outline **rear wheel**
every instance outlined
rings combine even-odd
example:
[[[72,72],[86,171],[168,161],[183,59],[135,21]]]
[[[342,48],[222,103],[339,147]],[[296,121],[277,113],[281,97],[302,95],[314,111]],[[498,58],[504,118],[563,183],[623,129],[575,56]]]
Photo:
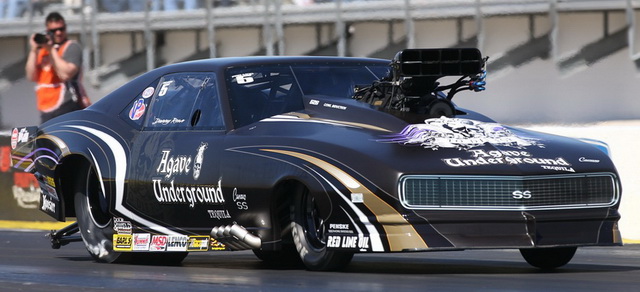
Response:
[[[292,211],[292,234],[295,246],[300,258],[307,269],[320,271],[337,270],[344,268],[351,260],[353,256],[353,252],[344,252],[327,250],[326,245],[327,234],[323,219],[318,217],[318,208],[313,198],[305,187],[301,187],[295,199],[294,207]]]
[[[566,265],[573,257],[578,247],[557,247],[553,248],[543,248],[523,249],[519,249],[524,259],[531,265],[538,268],[543,269],[554,269]]]
[[[77,222],[85,245],[89,253],[96,261],[109,263],[116,262],[126,262],[131,257],[126,254],[113,251],[113,220],[108,211],[108,202],[100,186],[96,175],[92,167],[88,167],[86,176],[77,180],[74,199]]]
[[[176,252],[157,254],[158,253],[142,252],[128,253],[117,252],[113,250],[113,217],[109,212],[109,207],[108,200],[104,194],[100,186],[98,178],[92,167],[88,167],[86,176],[77,180],[74,199],[77,221],[83,241],[90,255],[98,262],[115,263],[153,264],[164,265],[175,265],[181,263],[183,259],[187,256],[188,252]]]

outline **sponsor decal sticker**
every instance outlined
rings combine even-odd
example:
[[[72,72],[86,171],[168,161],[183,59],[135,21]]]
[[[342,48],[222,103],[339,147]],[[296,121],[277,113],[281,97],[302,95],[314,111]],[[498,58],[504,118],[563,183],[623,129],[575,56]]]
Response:
[[[148,87],[143,91],[142,95],[143,99],[144,97],[145,99],[150,97],[153,96],[155,89],[152,87]]]
[[[202,141],[200,145],[197,149],[197,153],[195,157],[194,165],[193,170],[193,176],[194,180],[198,180],[201,170],[203,164],[204,156],[204,152],[208,147],[208,143],[203,142]]]
[[[237,192],[237,188],[234,188],[232,196],[234,203],[235,203],[238,210],[247,210],[249,209],[247,201],[247,195],[245,194],[240,194]]]
[[[128,234],[114,234],[113,237],[113,247],[114,251],[131,251],[133,246],[133,242],[132,235]]]
[[[463,150],[467,153],[469,157],[454,157],[441,159],[448,167],[467,167],[493,165],[537,165],[546,170],[570,172],[575,172],[570,163],[562,157],[536,157],[525,149],[532,147],[545,148],[544,144],[540,143],[539,139],[518,136],[500,124],[494,123],[488,123],[467,119],[440,117],[442,118],[427,119],[424,124],[413,124],[406,127],[398,134],[389,136],[379,142],[396,143],[407,145],[416,145],[433,150],[444,148]],[[487,144],[502,147],[511,147],[515,150],[493,150],[473,149]]]
[[[181,155],[175,156],[171,155],[171,150],[163,150],[161,159],[159,164],[156,170],[158,174],[163,174],[166,179],[171,179],[173,175],[182,175],[187,174],[191,171],[192,156]]]
[[[164,235],[153,235],[152,238],[150,245],[149,251],[165,251],[167,247],[168,236]]]
[[[418,145],[428,149],[437,150],[441,148],[453,148],[462,150],[466,150],[488,144],[496,146],[506,146],[521,149],[532,146],[545,147],[537,139],[517,136],[500,124],[494,123],[488,123],[465,119],[440,117],[442,118],[427,119],[424,124],[413,124],[406,127],[399,133],[380,140],[380,142],[393,142],[408,145]]]
[[[161,176],[152,178],[154,196],[159,203],[166,204],[187,204],[190,208],[194,208],[196,204],[217,205],[221,205],[225,203],[225,199],[222,190],[220,179],[217,186],[205,185],[174,184],[174,176],[193,175],[194,179],[199,178],[202,169],[204,158],[204,152],[207,148],[207,143],[201,143],[196,150],[195,158],[188,155],[173,155],[171,150],[163,150],[161,159],[156,169],[156,173]]]
[[[185,235],[176,235],[172,236],[168,236],[167,239],[167,246],[166,250],[169,251],[187,251],[187,248],[189,237]]]
[[[229,214],[228,210],[207,210],[209,215],[211,219],[217,219],[219,220],[223,219],[227,219],[231,218],[230,214]]]
[[[134,121],[140,119],[144,114],[146,110],[145,100],[143,99],[138,99],[133,105],[129,113],[129,118]]]
[[[591,159],[584,157],[580,157],[579,160],[579,162],[586,163],[600,163],[600,160],[596,159]]]
[[[14,149],[17,147],[18,136],[18,132],[19,133],[17,128],[14,128],[11,135],[11,148]]]
[[[453,167],[468,167],[488,165],[537,165],[546,170],[550,170],[571,172],[575,172],[571,164],[561,157],[547,158],[534,157],[530,152],[519,150],[510,151],[496,150],[487,151],[480,149],[472,149],[467,151],[470,157],[468,158],[446,158],[441,160],[447,165]]]
[[[55,182],[54,178],[53,178],[49,176],[44,176],[44,178],[43,178],[46,183],[50,186],[55,188],[56,185]]]
[[[363,251],[369,250],[369,236],[357,235],[342,236],[338,235],[329,235],[327,241],[327,247],[337,249],[357,249]]]
[[[187,251],[208,251],[209,246],[210,238],[209,236],[189,236],[188,243]]]
[[[132,234],[132,225],[130,221],[125,221],[123,218],[115,217],[112,219],[114,220],[114,224],[113,228],[116,233],[119,234]]]
[[[362,193],[351,193],[351,201],[354,203],[364,203],[364,197]]]
[[[26,128],[23,128],[19,130],[15,127],[12,131],[11,138],[11,145],[12,149],[16,148],[18,143],[23,143],[28,141],[29,135],[29,134]]]
[[[151,239],[151,235],[148,233],[134,233],[133,236],[133,250],[136,251],[148,251],[150,247]]]
[[[41,204],[41,210],[47,212],[54,213],[55,215],[56,211],[56,203],[48,198],[50,197],[42,193]]]
[[[196,204],[202,204],[221,205],[225,202],[220,182],[217,187],[211,186],[189,186],[175,185],[173,179],[168,183],[163,183],[161,179],[157,179],[153,178],[153,189],[155,198],[159,203],[168,204],[188,204],[190,208],[194,208]]]
[[[44,184],[40,189],[42,194],[53,199],[57,201],[59,201],[59,199],[56,191],[55,188],[46,184]]]
[[[354,233],[351,229],[349,225],[350,224],[337,224],[331,223],[333,224],[329,224],[329,233],[343,233],[352,234]]]
[[[223,244],[216,240],[212,238],[210,240],[211,244],[210,245],[210,250],[215,251],[226,250],[226,248]]]

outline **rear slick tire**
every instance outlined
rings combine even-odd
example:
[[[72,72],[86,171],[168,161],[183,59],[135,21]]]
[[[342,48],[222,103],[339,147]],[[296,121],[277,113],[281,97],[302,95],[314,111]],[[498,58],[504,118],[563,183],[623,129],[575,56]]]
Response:
[[[113,251],[113,219],[108,210],[108,203],[107,199],[103,193],[96,174],[92,167],[87,167],[86,176],[79,178],[76,183],[74,199],[77,222],[84,243],[89,253],[96,261],[108,263],[121,262],[127,262],[131,257],[127,254]]]
[[[113,225],[113,217],[109,212],[108,200],[103,193],[99,183],[98,177],[92,167],[88,167],[86,177],[79,179],[76,184],[74,201],[78,226],[80,230],[83,241],[89,253],[97,262],[110,263],[125,263],[155,265],[179,265],[189,252],[165,252],[161,253],[143,252],[117,252],[113,250],[113,236],[114,232]]]
[[[351,260],[353,256],[354,252],[346,252],[327,250],[326,245],[326,231],[321,219],[317,215],[317,207],[312,197],[306,188],[300,187],[301,189],[295,199],[294,207],[292,210],[292,233],[294,244],[302,262],[308,270],[317,271],[330,271],[343,269]]]

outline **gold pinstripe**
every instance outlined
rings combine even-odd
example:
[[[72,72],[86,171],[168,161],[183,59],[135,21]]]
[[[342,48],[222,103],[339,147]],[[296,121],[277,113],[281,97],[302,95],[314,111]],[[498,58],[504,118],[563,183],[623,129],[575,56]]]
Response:
[[[299,158],[315,165],[326,171],[348,188],[351,193],[362,193],[365,205],[376,217],[378,222],[381,222],[389,241],[390,251],[401,251],[407,249],[423,249],[428,248],[428,246],[414,228],[404,217],[388,204],[364,186],[351,176],[339,168],[327,162],[312,156],[292,151],[272,149],[260,149],[263,151],[278,153]]]

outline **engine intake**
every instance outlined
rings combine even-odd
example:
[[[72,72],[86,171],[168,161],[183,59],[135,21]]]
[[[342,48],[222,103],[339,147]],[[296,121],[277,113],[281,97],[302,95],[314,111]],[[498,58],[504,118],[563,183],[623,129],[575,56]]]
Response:
[[[439,49],[408,49],[398,52],[390,64],[391,70],[390,75],[376,81],[370,86],[357,88],[353,98],[360,101],[365,102],[405,119],[423,120],[427,118],[437,118],[443,116],[451,117],[457,114],[451,100],[456,93],[465,90],[471,90],[476,92],[484,90],[486,74],[484,70],[487,58],[483,58],[480,51],[474,48],[441,48]],[[457,81],[447,85],[441,86],[438,80],[446,76],[461,76]]]

